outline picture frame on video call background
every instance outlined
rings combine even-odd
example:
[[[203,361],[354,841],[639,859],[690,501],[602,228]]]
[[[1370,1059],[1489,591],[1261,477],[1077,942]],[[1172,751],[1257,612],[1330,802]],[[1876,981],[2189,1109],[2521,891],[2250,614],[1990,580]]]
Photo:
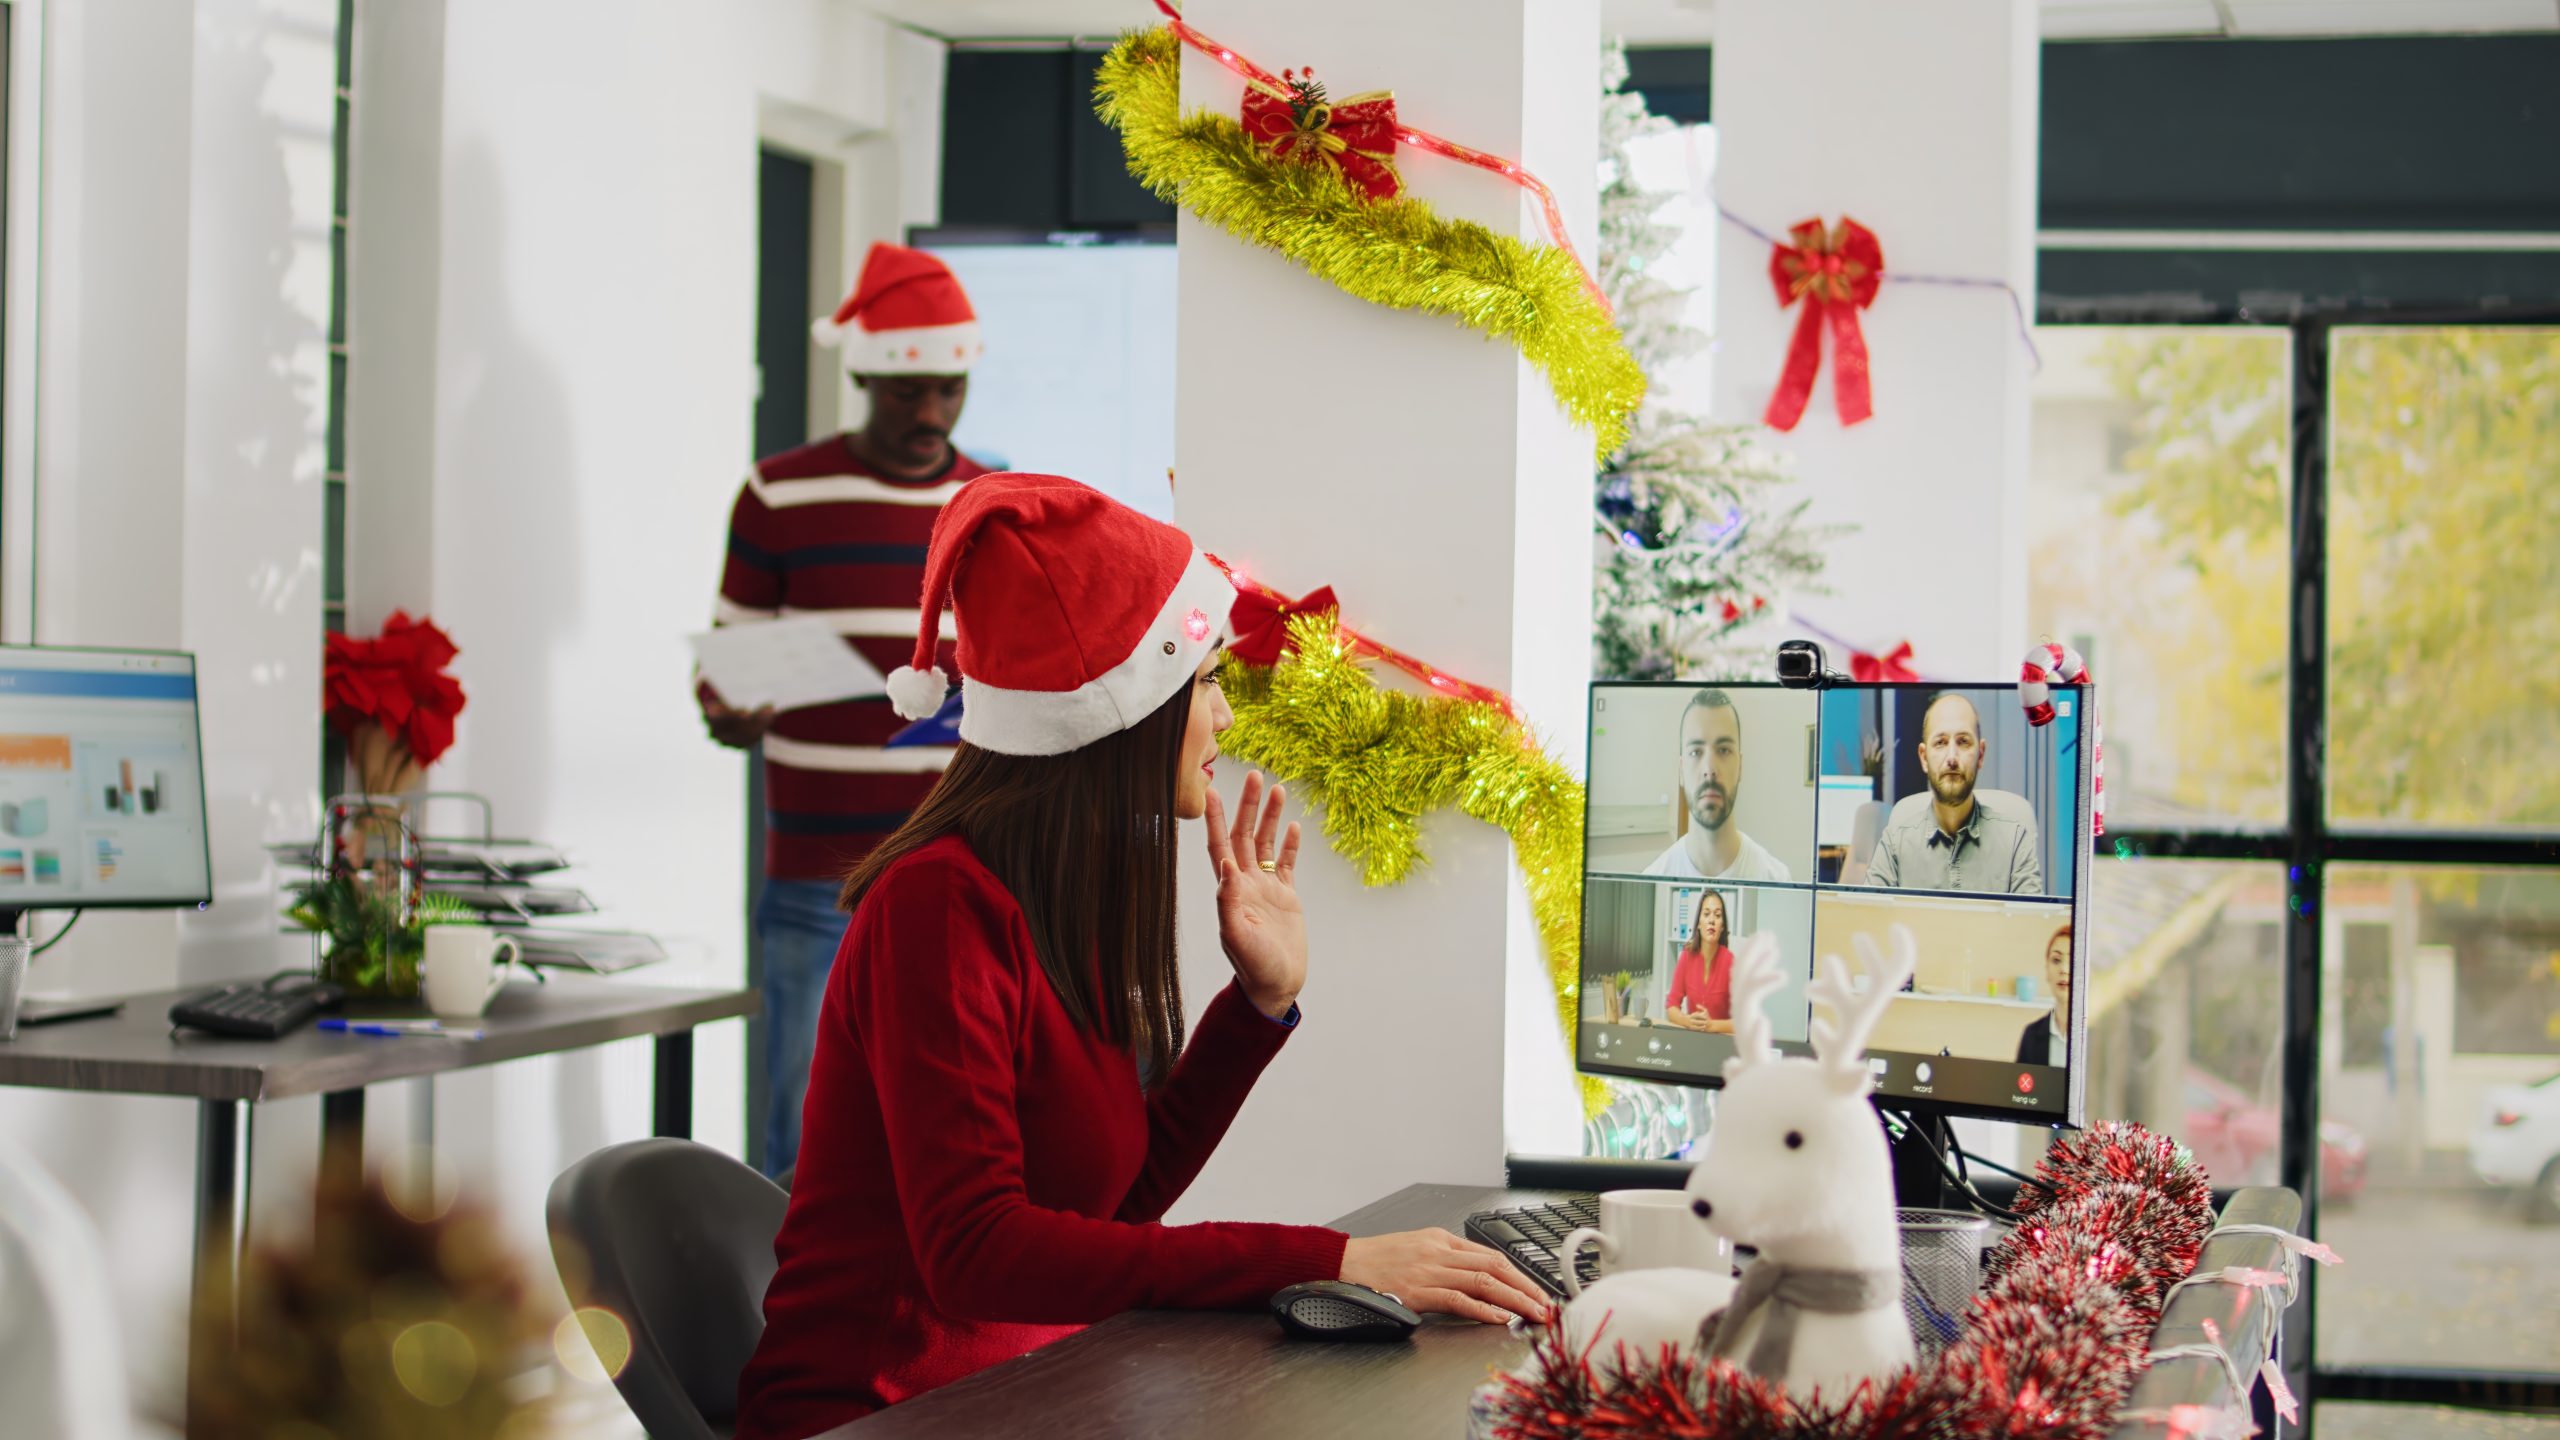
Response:
[[[1914,935],[1917,970],[1879,1022],[1868,1045],[1879,1104],[2040,1124],[2081,1124],[2085,1024],[2090,772],[2079,687],[2055,687],[2051,721],[2029,725],[2014,685],[1843,684],[1808,690],[1761,682],[1595,682],[1590,692],[1579,1069],[1593,1073],[1716,1087],[1733,1048],[1729,971],[1734,939],[1765,933],[1777,938],[1786,983],[1766,1004],[1779,1051],[1811,1054],[1809,984],[1819,955],[1840,955],[1855,976],[1858,937],[1886,947],[1897,924]]]

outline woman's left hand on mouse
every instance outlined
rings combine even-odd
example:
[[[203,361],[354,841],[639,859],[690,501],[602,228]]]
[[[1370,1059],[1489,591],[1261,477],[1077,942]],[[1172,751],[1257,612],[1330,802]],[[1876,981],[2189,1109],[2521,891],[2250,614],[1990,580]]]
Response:
[[[1216,791],[1209,792],[1205,817],[1210,858],[1218,877],[1217,901],[1222,947],[1248,1000],[1274,1019],[1285,1016],[1303,987],[1308,959],[1303,911],[1293,883],[1301,836],[1297,822],[1281,827],[1285,789],[1273,784],[1266,792],[1263,777],[1256,771],[1246,776],[1232,824]]]

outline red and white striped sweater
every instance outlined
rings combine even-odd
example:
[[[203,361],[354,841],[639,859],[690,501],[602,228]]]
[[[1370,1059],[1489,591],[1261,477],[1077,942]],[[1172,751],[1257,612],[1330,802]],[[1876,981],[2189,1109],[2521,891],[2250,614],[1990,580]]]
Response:
[[[841,434],[756,462],[734,504],[716,623],[732,625],[807,614],[824,618],[883,674],[912,659],[927,543],[940,507],[987,469],[954,450],[952,465],[933,480],[909,481],[883,477],[863,465]],[[764,742],[768,876],[778,880],[837,879],[905,819],[937,781],[952,752],[941,745],[884,749],[883,743],[907,723],[883,699],[850,701],[783,712]],[[951,620],[945,615],[940,665],[955,674]]]

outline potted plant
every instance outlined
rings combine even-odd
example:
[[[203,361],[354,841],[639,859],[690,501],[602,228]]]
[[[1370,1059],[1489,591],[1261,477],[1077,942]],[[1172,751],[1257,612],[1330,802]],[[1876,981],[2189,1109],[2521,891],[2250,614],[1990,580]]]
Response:
[[[409,999],[419,994],[419,968],[423,955],[425,930],[433,925],[479,923],[478,913],[450,896],[428,893],[417,897],[414,916],[408,915],[399,889],[375,887],[363,873],[339,871],[294,888],[285,918],[318,937],[321,976],[344,988],[351,997]]]

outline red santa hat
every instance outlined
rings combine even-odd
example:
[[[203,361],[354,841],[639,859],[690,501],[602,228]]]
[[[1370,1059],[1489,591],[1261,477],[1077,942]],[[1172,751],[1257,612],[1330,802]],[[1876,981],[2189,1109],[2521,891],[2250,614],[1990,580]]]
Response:
[[[944,604],[954,610],[963,705],[959,736],[979,748],[1011,755],[1060,755],[1134,726],[1184,688],[1223,635],[1234,588],[1180,530],[1149,518],[1079,482],[1046,474],[996,473],[972,480],[942,509],[931,532],[914,663],[888,676],[888,692],[899,714],[917,720],[934,714],[947,694],[948,678],[934,664]]]
[[[832,314],[814,321],[811,333],[820,344],[842,349],[846,366],[856,374],[963,374],[983,351],[976,315],[960,283],[944,263],[923,251],[875,242],[866,258],[859,281]]]

